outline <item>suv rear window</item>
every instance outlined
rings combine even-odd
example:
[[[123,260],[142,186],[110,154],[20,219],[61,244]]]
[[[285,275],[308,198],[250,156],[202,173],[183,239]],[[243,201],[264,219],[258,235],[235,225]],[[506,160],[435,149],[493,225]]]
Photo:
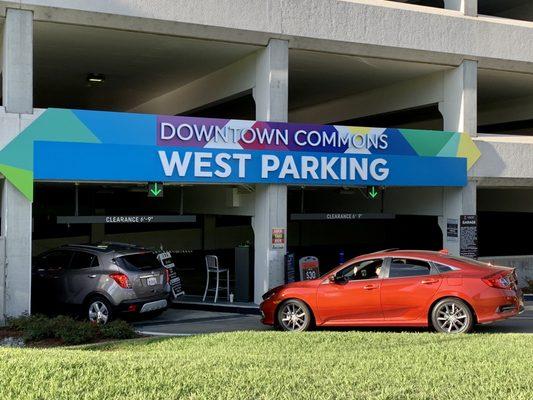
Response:
[[[160,262],[154,253],[147,252],[145,253],[140,253],[123,256],[116,258],[118,265],[128,270],[132,271],[136,271],[152,269],[163,267]]]

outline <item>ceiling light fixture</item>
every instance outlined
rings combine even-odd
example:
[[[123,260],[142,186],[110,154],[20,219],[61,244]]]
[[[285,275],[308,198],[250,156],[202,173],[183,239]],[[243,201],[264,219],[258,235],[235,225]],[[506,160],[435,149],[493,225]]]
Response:
[[[88,73],[86,79],[89,84],[94,85],[101,85],[105,80],[105,75],[100,73]]]

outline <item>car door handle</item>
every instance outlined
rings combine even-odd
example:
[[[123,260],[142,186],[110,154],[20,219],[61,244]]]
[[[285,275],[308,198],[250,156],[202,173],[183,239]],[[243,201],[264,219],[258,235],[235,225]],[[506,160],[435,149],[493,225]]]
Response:
[[[440,281],[437,279],[426,279],[421,281],[422,284],[427,284],[425,285],[430,284],[437,283]]]
[[[362,288],[365,290],[371,290],[376,289],[379,287],[376,285],[366,285]]]
[[[98,276],[96,275],[92,274],[94,275],[88,275],[89,278],[95,278]]]

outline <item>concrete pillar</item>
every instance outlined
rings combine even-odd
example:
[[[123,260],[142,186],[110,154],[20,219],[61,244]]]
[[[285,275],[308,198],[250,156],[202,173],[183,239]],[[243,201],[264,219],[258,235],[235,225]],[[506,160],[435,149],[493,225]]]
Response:
[[[3,39],[2,70],[2,92],[3,104],[6,108],[6,112],[33,114],[33,11],[13,9],[7,9],[4,26]]]
[[[477,61],[464,60],[462,64],[453,70],[445,72],[443,80],[443,100],[439,104],[439,110],[443,116],[444,130],[451,131],[467,132],[472,136],[477,136]],[[443,244],[452,254],[459,255],[459,238],[455,239],[447,236],[447,225],[448,219],[455,220],[459,223],[460,215],[476,215],[476,194],[477,186],[475,181],[470,180],[465,188],[443,188],[443,210],[442,215],[439,219],[439,224],[443,233]]]
[[[452,220],[457,223],[459,228],[460,218],[461,215],[476,215],[477,189],[476,182],[471,181],[463,188],[443,188],[443,215],[438,219],[439,225],[443,233],[443,247],[447,249],[451,255],[459,255],[460,245],[460,237],[454,238],[447,237],[447,226],[448,220]]]
[[[260,304],[262,295],[270,288],[284,283],[284,256],[286,251],[287,231],[287,185],[268,185],[256,185],[254,213],[252,220],[252,225],[254,232],[254,301]],[[288,41],[272,39],[266,48],[258,53],[256,69],[256,85],[253,91],[256,107],[256,120],[286,122],[288,113]],[[278,248],[272,248],[272,232],[274,228],[283,229],[285,233],[285,246]]]
[[[478,14],[478,0],[444,0],[445,5],[445,9],[460,11],[468,16],[476,17]]]
[[[2,223],[1,233],[5,243],[4,272],[5,280],[2,288],[3,295],[0,301],[4,312],[0,319],[7,317],[28,314],[30,310],[31,278],[31,238],[32,216],[32,204],[10,182],[4,180],[2,191],[1,219]]]
[[[4,180],[2,187],[1,204],[1,229],[3,257],[0,263],[1,286],[0,291],[0,323],[7,317],[30,313],[31,277],[32,206],[30,201],[8,181]],[[11,9],[7,9],[4,25],[2,56],[2,99],[7,113],[26,114],[33,114],[33,15],[31,11]],[[4,146],[12,137],[12,131],[4,136],[0,136],[0,147]]]
[[[439,104],[439,110],[443,116],[444,130],[451,131],[465,132],[470,134],[470,136],[477,136],[477,61],[468,60],[464,60],[462,64],[452,70],[445,72],[443,78],[443,99]]]

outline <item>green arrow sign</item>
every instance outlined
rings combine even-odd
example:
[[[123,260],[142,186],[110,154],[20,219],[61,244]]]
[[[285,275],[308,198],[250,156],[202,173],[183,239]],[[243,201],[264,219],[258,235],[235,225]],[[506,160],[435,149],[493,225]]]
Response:
[[[163,183],[154,182],[153,183],[149,183],[148,188],[148,197],[163,197]]]
[[[373,199],[375,199],[379,194],[379,190],[378,192],[374,186],[367,188],[367,192],[369,196]]]

